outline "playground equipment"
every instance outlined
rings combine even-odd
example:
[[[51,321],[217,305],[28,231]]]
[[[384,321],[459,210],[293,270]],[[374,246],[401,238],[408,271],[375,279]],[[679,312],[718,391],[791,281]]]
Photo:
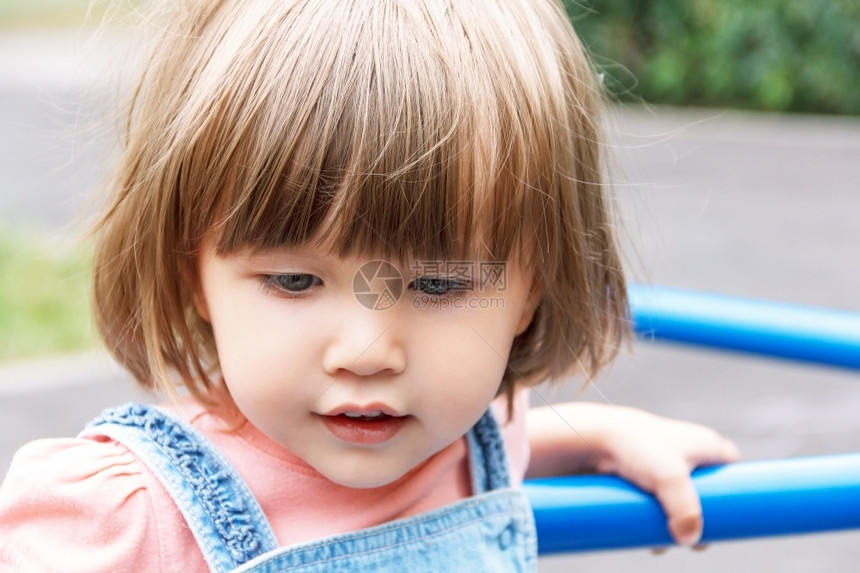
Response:
[[[629,290],[635,331],[641,339],[682,343],[856,370],[860,370],[860,314],[676,289],[634,286]],[[745,462],[696,470],[692,478],[701,498],[705,523],[702,542],[860,528],[860,452],[837,455]],[[613,476],[577,476],[528,480],[524,485],[536,515],[540,554],[635,547],[658,547],[672,544],[660,506],[654,498],[621,479]]]

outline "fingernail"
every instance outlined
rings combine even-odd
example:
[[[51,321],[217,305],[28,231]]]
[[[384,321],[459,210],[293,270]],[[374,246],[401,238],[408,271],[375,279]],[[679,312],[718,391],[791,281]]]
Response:
[[[676,539],[678,544],[689,547],[694,546],[699,543],[702,535],[702,523],[701,516],[696,515],[687,516],[678,520],[673,523],[673,530],[676,535]]]
[[[680,535],[678,539],[678,543],[683,546],[688,547],[693,547],[700,543],[701,537],[701,530],[691,531],[691,532]]]

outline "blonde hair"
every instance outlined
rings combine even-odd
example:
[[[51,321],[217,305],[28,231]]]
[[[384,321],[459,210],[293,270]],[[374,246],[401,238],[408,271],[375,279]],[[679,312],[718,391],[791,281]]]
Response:
[[[613,238],[601,164],[600,92],[589,62],[559,3],[549,0],[173,0],[160,35],[128,108],[124,147],[105,210],[96,230],[95,301],[98,328],[114,355],[143,385],[169,390],[179,381],[202,401],[216,388],[217,358],[211,328],[195,311],[196,259],[202,236],[213,231],[217,252],[300,244],[319,236],[338,255],[373,254],[399,260],[464,258],[478,246],[492,258],[505,261],[518,252],[532,270],[543,295],[531,326],[515,340],[500,391],[510,394],[516,385],[563,377],[580,368],[591,375],[611,359],[628,327],[625,283]]]

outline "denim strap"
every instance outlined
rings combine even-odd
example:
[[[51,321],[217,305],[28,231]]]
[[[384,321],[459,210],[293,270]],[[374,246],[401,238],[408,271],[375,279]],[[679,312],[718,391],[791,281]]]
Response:
[[[129,404],[106,410],[88,426],[81,436],[105,435],[121,443],[134,453],[156,476],[177,504],[191,530],[211,570],[219,573],[232,570],[251,559],[278,547],[277,541],[260,506],[244,481],[212,443],[192,426],[152,406],[137,404]]]
[[[469,453],[473,495],[477,495],[490,491],[510,487],[507,455],[499,426],[490,407],[466,435]]]

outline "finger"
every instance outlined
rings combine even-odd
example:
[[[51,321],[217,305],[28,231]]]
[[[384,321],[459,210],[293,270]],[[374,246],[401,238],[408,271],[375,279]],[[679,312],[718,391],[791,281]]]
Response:
[[[699,542],[701,538],[703,530],[703,520],[701,514],[692,514],[674,518],[670,518],[668,526],[672,536],[679,545],[690,547],[695,547]]]
[[[688,473],[680,470],[660,479],[656,484],[654,493],[667,516],[669,532],[678,544],[691,547],[696,545],[701,539],[703,528],[703,522],[701,504],[698,494]]]
[[[732,441],[725,438],[716,432],[712,432],[711,439],[707,442],[703,442],[703,446],[699,448],[700,451],[695,455],[689,456],[689,461],[693,467],[738,462],[741,458],[741,453],[739,449]]]
[[[734,442],[723,437],[721,437],[722,443],[721,447],[722,451],[722,463],[730,463],[740,461],[742,455],[740,450]]]

